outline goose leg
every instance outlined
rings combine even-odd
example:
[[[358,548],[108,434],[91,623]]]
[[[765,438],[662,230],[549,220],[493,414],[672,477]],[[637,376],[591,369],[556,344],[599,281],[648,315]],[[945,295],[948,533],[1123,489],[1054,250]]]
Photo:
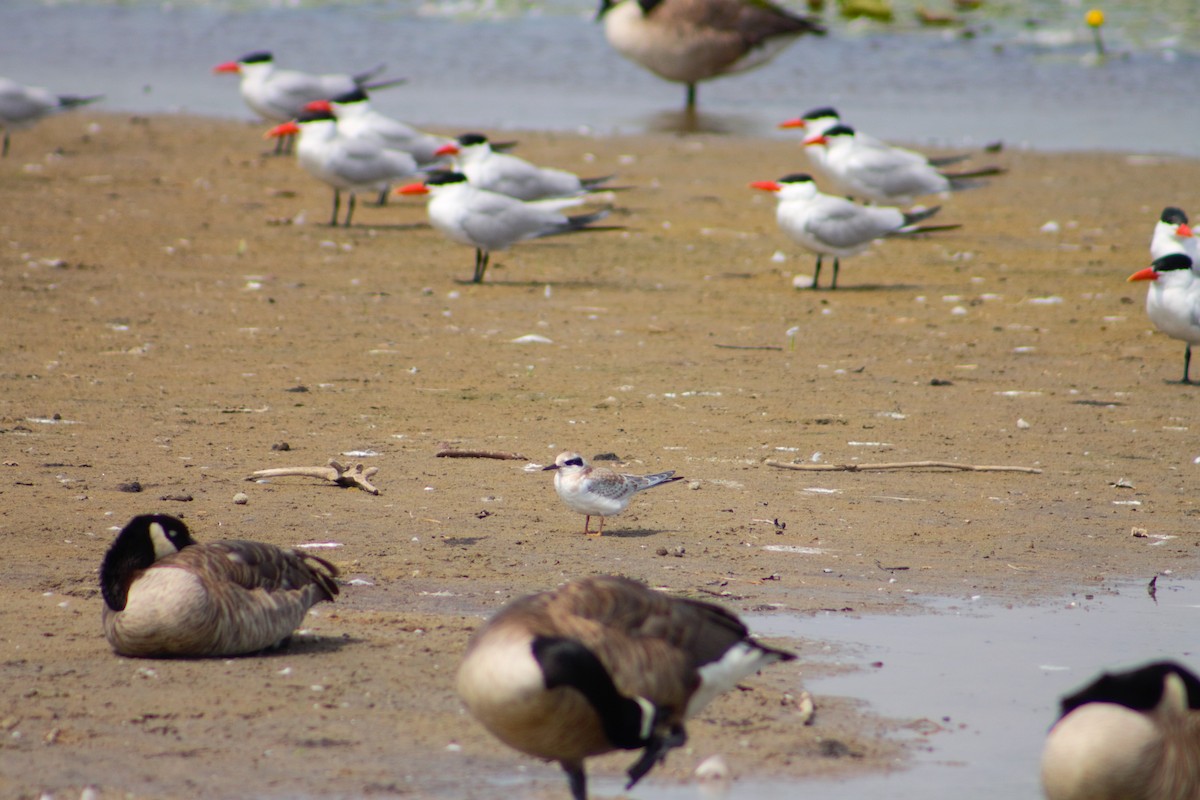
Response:
[[[586,776],[582,764],[570,764],[562,763],[562,767],[567,774],[569,785],[573,800],[587,800]]]
[[[687,739],[686,733],[682,726],[676,726],[667,737],[652,736],[638,761],[633,764],[626,773],[630,779],[625,788],[629,790],[659,762],[663,760],[670,749],[681,746],[686,743]]]

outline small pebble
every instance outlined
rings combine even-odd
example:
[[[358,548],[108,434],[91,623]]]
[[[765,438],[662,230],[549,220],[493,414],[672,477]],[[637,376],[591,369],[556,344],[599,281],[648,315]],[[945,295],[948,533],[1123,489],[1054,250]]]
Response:
[[[234,504],[243,505],[247,504],[249,499],[248,495],[243,492],[238,492],[233,496],[233,500]]]

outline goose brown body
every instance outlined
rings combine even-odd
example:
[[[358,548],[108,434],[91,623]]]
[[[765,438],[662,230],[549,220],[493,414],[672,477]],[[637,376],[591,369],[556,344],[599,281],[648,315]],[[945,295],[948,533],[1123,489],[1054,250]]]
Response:
[[[619,749],[644,750],[643,758],[630,769],[631,786],[672,748],[685,742],[684,720],[739,679],[777,660],[791,660],[794,655],[753,643],[738,617],[713,604],[670,597],[629,579],[601,576],[576,580],[553,591],[527,596],[502,609],[473,637],[459,671],[458,689],[468,709],[486,728],[507,745],[533,756],[559,762],[568,775],[575,800],[585,798],[584,758]],[[567,669],[552,653],[555,647],[574,652]]]
[[[687,84],[687,108],[695,108],[695,83],[724,75],[752,69],[767,62],[798,37],[805,34],[823,35],[826,30],[815,20],[793,14],[765,0],[601,0],[598,16],[604,20],[606,39],[620,54],[667,80]]]
[[[117,537],[101,567],[101,582],[105,603],[102,616],[105,635],[115,651],[123,655],[149,657],[195,657],[241,655],[277,646],[296,630],[313,604],[337,596],[336,567],[325,560],[299,551],[254,541],[230,540],[197,545],[181,520],[165,515],[145,515],[134,518]]]

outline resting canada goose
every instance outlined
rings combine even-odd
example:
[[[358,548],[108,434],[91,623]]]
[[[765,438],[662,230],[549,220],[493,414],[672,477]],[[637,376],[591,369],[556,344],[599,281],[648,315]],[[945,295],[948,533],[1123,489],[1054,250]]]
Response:
[[[1121,673],[1106,673],[1087,686],[1062,700],[1062,715],[1048,734],[1042,757],[1042,783],[1047,800],[1195,800],[1200,797],[1200,678],[1175,662],[1159,662]]]
[[[628,578],[599,576],[572,581],[555,590],[522,597],[502,609],[472,637],[458,674],[458,691],[470,712],[500,741],[527,754],[560,763],[567,775],[573,800],[586,800],[585,758],[619,749],[644,751],[628,771],[628,789],[687,738],[683,722],[740,679],[776,661],[794,660],[794,654],[761,645],[748,638],[748,631],[735,615],[710,603],[669,597]]]
[[[166,514],[138,515],[125,526],[107,552],[99,572],[104,601],[103,622],[106,637],[117,654],[144,657],[194,657],[239,655],[259,651],[283,643],[298,626],[311,606],[323,600],[332,601],[339,591],[334,579],[339,570],[326,560],[295,550],[252,541],[229,540],[198,545],[182,521]]]
[[[764,64],[802,34],[824,35],[825,29],[813,19],[793,14],[766,0],[601,0],[596,18],[603,19],[606,39],[618,53],[667,80],[687,84],[686,110],[693,111],[696,103],[696,83],[723,75],[745,71]]]

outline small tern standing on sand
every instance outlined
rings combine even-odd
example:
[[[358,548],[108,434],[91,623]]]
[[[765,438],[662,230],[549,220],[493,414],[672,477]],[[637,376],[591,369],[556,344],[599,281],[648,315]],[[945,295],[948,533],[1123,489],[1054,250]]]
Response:
[[[537,166],[521,158],[505,153],[498,153],[493,150],[486,136],[476,133],[465,133],[455,141],[442,146],[436,153],[441,156],[454,156],[456,163],[456,170],[466,175],[471,184],[480,188],[528,201],[552,198],[574,197],[602,189],[602,185],[614,176],[583,178],[564,170]]]
[[[830,289],[836,289],[840,258],[855,255],[864,251],[876,240],[887,237],[954,229],[959,225],[921,226],[917,224],[934,215],[941,207],[906,212],[894,207],[863,206],[846,199],[821,193],[812,178],[806,174],[792,174],[775,181],[760,181],[750,184],[752,188],[773,192],[777,195],[776,221],[787,237],[818,255],[811,288],[817,289],[823,255],[834,256],[833,275]]]
[[[491,251],[505,249],[514,244],[525,240],[583,231],[612,230],[611,226],[589,226],[607,216],[611,209],[602,209],[594,213],[571,216],[564,215],[555,207],[535,202],[528,203],[509,196],[473,186],[462,173],[442,171],[421,182],[397,188],[396,193],[407,195],[430,194],[427,212],[432,226],[453,241],[474,247],[476,252],[473,283],[481,283],[489,263]]]
[[[349,199],[344,226],[350,225],[358,191],[386,192],[395,181],[411,179],[419,170],[415,159],[407,152],[388,149],[367,140],[347,138],[339,134],[335,118],[330,112],[306,112],[296,120],[284,123],[268,131],[267,136],[278,137],[299,134],[297,158],[301,166],[312,175],[331,186],[334,191],[333,213],[330,224],[337,227],[341,190],[349,191]]]
[[[910,204],[918,197],[974,187],[974,179],[1002,174],[1003,169],[992,167],[957,173],[944,172],[919,154],[885,145],[877,140],[860,140],[852,127],[838,123],[818,135],[804,139],[805,147],[825,146],[826,152],[817,162],[839,185],[856,198],[882,204]]]
[[[554,464],[543,469],[556,471],[554,482],[556,491],[561,500],[574,511],[585,515],[585,535],[602,535],[605,518],[619,514],[627,508],[635,494],[659,485],[680,480],[673,470],[644,476],[620,473],[604,467],[594,467],[588,464],[579,453],[563,452],[558,455]],[[599,529],[593,533],[590,529],[590,516],[600,516]]]
[[[694,111],[696,104],[696,84],[701,81],[752,69],[767,62],[803,34],[824,35],[825,29],[813,19],[794,14],[766,0],[601,0],[597,18],[603,21],[606,39],[617,52],[666,80],[687,85],[686,111]]]
[[[75,108],[99,100],[103,96],[57,95],[42,87],[25,86],[7,78],[0,78],[0,126],[4,131],[3,142],[0,157],[7,156],[10,144],[10,131],[28,129],[45,117],[59,112]]]

